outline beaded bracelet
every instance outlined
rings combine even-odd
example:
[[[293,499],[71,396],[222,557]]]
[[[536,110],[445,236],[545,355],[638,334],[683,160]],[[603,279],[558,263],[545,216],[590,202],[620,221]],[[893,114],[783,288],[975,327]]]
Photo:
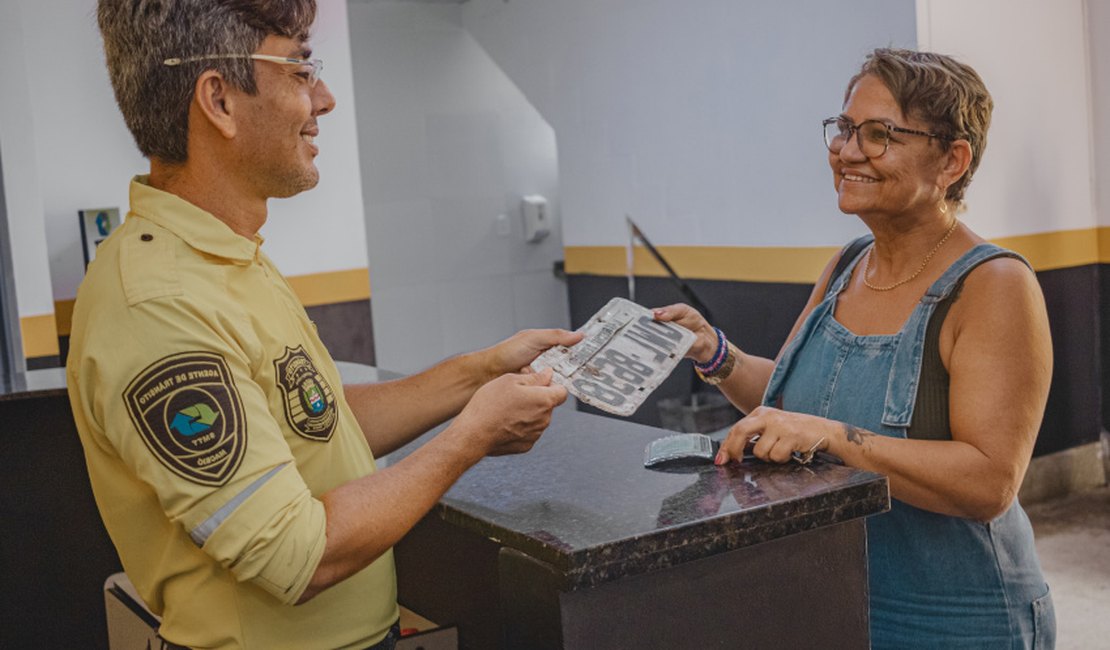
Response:
[[[694,362],[695,368],[702,374],[707,375],[715,373],[723,364],[727,357],[727,339],[722,331],[718,328],[713,327],[714,330],[717,335],[718,343],[717,348],[711,360],[705,363]]]
[[[702,381],[710,385],[717,385],[730,376],[739,361],[740,351],[730,342],[726,344],[727,350],[725,359],[717,369],[711,372],[704,372],[695,366],[695,372]]]

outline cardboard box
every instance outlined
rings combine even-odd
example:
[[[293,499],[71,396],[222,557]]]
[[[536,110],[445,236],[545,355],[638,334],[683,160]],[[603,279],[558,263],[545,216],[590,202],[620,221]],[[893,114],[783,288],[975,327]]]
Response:
[[[104,592],[110,650],[145,650],[149,648],[161,648],[161,642],[157,635],[161,620],[147,609],[145,605],[124,573],[116,573],[107,579],[104,586]]]

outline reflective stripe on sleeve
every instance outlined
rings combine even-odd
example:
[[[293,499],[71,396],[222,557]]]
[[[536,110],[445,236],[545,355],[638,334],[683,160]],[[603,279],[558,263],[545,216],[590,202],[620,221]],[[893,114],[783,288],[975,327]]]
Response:
[[[190,532],[191,540],[199,547],[203,547],[214,531],[231,515],[234,510],[289,463],[285,463],[274,468],[256,480],[243,490]]]

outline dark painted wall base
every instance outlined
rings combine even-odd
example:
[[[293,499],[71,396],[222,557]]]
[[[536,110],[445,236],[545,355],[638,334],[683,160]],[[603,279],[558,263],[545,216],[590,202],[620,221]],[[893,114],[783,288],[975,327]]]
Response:
[[[1110,325],[1110,265],[1091,265],[1036,273],[1045,295],[1053,341],[1054,371],[1045,416],[1033,455],[1038,456],[1097,441],[1103,426],[1110,428]],[[811,290],[813,285],[769,283],[691,280],[687,281],[712,312],[712,321],[749,353],[775,358]],[[613,296],[627,296],[627,280],[621,277],[569,275],[568,286],[572,327],[579,327]],[[691,365],[685,361],[629,420],[660,427],[658,400],[670,397],[687,397],[695,383]],[[685,300],[671,281],[664,278],[636,278],[637,302],[651,308]],[[580,406],[583,411],[606,415],[595,408]]]
[[[1100,351],[1098,355],[1093,355],[1101,361],[1100,375],[1102,404],[1101,419],[1103,430],[1110,430],[1110,265],[1104,264],[1099,266],[1099,285],[1097,314],[1099,322],[1100,344]]]
[[[316,324],[320,337],[335,360],[376,365],[371,312],[371,300],[365,300],[323,305],[305,308],[309,317]]]
[[[1044,419],[1034,452],[1036,456],[1071,448],[1098,440],[1102,427],[1102,395],[1108,385],[1100,382],[1105,367],[1100,358],[1107,351],[1101,344],[1100,323],[1099,282],[1100,268],[1091,266],[1039,272],[1037,276],[1045,296],[1053,342],[1054,364],[1052,382]]]
[[[31,357],[26,359],[27,370],[37,370],[51,368],[56,368],[62,365],[60,355],[49,355],[51,356]],[[67,343],[68,345],[68,337],[65,337]]]

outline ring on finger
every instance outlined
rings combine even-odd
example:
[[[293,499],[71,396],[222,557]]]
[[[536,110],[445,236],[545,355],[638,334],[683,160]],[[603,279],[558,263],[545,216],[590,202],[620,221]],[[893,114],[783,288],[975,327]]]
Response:
[[[807,451],[796,451],[792,452],[792,459],[796,462],[802,465],[807,465],[811,463],[820,447],[825,443],[826,439],[825,437],[821,437],[818,441],[811,446]]]

